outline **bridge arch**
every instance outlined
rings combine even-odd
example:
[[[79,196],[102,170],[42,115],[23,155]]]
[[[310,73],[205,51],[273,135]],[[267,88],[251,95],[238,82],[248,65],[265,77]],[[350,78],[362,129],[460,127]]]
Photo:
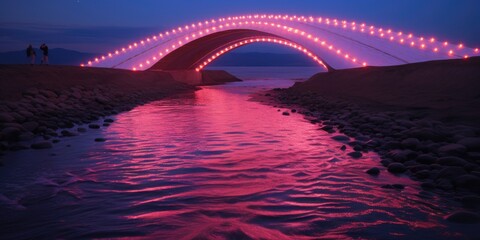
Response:
[[[248,15],[214,19],[187,25],[154,35],[91,60],[81,66],[87,66],[128,69],[135,70],[157,69],[168,70],[191,69],[201,69],[208,63],[208,59],[212,54],[239,43],[256,39],[274,39],[300,47],[328,68],[341,69],[358,67],[370,65],[379,66],[397,65],[424,61],[457,58],[466,58],[480,55],[478,48],[469,48],[460,43],[454,44],[439,41],[434,38],[428,38],[386,28],[349,21],[318,17],[310,17],[291,15],[267,15]]]

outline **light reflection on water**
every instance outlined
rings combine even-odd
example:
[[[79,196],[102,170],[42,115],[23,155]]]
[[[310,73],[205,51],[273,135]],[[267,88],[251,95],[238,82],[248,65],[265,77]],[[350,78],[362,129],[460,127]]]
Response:
[[[421,191],[416,183],[404,177],[396,177],[384,172],[378,177],[371,177],[364,172],[372,166],[379,166],[379,158],[372,152],[359,159],[352,159],[339,149],[343,145],[297,114],[283,116],[276,108],[249,101],[250,93],[269,87],[287,87],[292,81],[250,81],[220,86],[207,87],[190,95],[153,102],[118,115],[109,128],[64,140],[52,150],[19,152],[6,155],[6,166],[0,169],[1,236],[8,238],[62,238],[141,237],[163,239],[281,239],[368,238],[372,239],[411,238],[431,239],[458,237],[465,229],[460,226],[447,224],[441,217],[451,211],[450,202],[440,201],[432,195]],[[399,183],[407,186],[403,191],[380,188],[383,184]],[[93,139],[100,135],[108,140],[103,143],[94,143]]]

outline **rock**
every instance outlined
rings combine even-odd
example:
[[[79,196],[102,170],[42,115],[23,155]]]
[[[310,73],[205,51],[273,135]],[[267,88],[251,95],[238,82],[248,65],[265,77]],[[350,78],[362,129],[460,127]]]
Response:
[[[373,167],[366,171],[367,174],[377,176],[380,172],[379,168],[375,167]]]
[[[454,166],[450,166],[442,169],[436,174],[436,178],[443,178],[452,179],[455,177],[466,174],[467,173],[462,167]]]
[[[404,135],[409,136],[413,138],[416,138],[420,140],[424,140],[441,141],[445,139],[444,135],[430,128],[413,128],[411,129],[401,133]]]
[[[95,138],[94,141],[97,142],[104,142],[107,140],[104,138]]]
[[[353,148],[353,150],[358,151],[363,151],[363,147],[360,145],[355,145]]]
[[[473,190],[480,189],[480,178],[476,176],[468,174],[464,174],[455,178],[454,181],[455,186],[463,188],[465,188]]]
[[[27,110],[22,110],[18,111],[19,114],[26,118],[30,118],[34,117],[34,114]]]
[[[480,151],[480,138],[476,138],[471,137],[467,138],[464,138],[458,141],[457,143],[462,145],[466,147],[469,151]]]
[[[36,128],[40,125],[36,122],[24,122],[26,123],[22,123],[22,125],[25,129],[29,131],[33,131],[37,129]]]
[[[342,145],[340,148],[340,150],[345,151],[347,147],[345,146],[347,145]]]
[[[392,150],[386,155],[388,156],[396,162],[404,162],[410,159],[412,159],[416,157],[417,155],[417,153],[413,151],[406,149],[408,150],[404,150],[394,149],[396,150]]]
[[[71,137],[76,136],[79,134],[70,131],[68,130],[62,130],[61,132],[62,136],[67,137]]]
[[[465,160],[461,158],[452,156],[448,156],[446,157],[442,157],[438,159],[437,160],[437,164],[443,165],[446,166],[463,166],[467,164],[468,162]]]
[[[32,149],[43,149],[52,148],[52,143],[45,141],[43,142],[41,142],[33,143],[31,146]]]
[[[57,143],[61,141],[58,139],[54,139],[53,138],[52,143]]]
[[[104,105],[109,103],[109,99],[105,98],[107,97],[101,96],[97,96],[96,98],[95,96],[95,101],[100,104],[103,104]]]
[[[401,184],[392,184],[392,186],[396,189],[400,189],[401,190],[405,188],[405,186]]]
[[[25,132],[21,133],[18,137],[18,140],[21,141],[27,141],[31,140],[35,138],[35,135],[33,133],[29,132]]]
[[[460,199],[460,200],[463,206],[467,208],[480,208],[480,196],[465,196]]]
[[[436,180],[436,187],[441,189],[449,191],[453,189],[454,187],[452,183],[449,179],[441,178]]]
[[[385,184],[387,185],[383,185],[380,187],[387,189],[393,189],[402,190],[406,187],[404,185],[400,184]]]
[[[98,129],[101,127],[97,124],[89,124],[88,127],[92,129]]]
[[[410,169],[411,168],[412,168],[418,165],[417,162],[414,161],[414,160],[411,160],[407,161],[403,163],[404,165],[405,166]]]
[[[406,148],[410,148],[415,149],[420,145],[420,141],[416,138],[408,138],[406,139],[402,141],[401,140],[401,145]]]
[[[457,211],[453,213],[447,216],[446,215],[446,220],[450,221],[451,222],[466,224],[471,224],[480,222],[480,216],[477,214],[473,212],[467,211]]]
[[[423,170],[415,172],[414,176],[419,179],[425,179],[430,177],[430,171],[428,170]]]
[[[388,171],[392,173],[402,173],[406,171],[408,169],[401,163],[392,163],[388,165]]]
[[[355,151],[353,152],[351,152],[346,155],[348,155],[352,157],[353,158],[357,159],[362,157],[363,156],[361,152]]]
[[[425,170],[430,170],[430,166],[429,165],[421,164],[414,164],[416,165],[412,165],[407,167],[410,171],[414,173]]]
[[[15,140],[17,140],[17,138],[20,134],[21,132],[18,128],[14,127],[4,127],[6,128],[2,129],[0,133],[1,133],[4,139]]]
[[[449,145],[445,145],[439,148],[438,149],[438,153],[439,151],[440,155],[450,155],[461,156],[465,155],[467,148],[464,146],[460,144],[447,144]]]
[[[12,118],[13,116],[15,120],[13,121],[20,123],[24,122],[26,119],[25,117],[15,112],[12,112],[11,114]]]
[[[110,123],[103,123],[103,126],[106,127],[110,126]]]
[[[330,137],[334,140],[342,142],[347,142],[351,139],[350,138],[344,135],[337,135],[332,137]]]
[[[79,127],[77,130],[77,131],[82,133],[87,132],[87,129],[83,128],[84,127]]]
[[[429,182],[425,182],[421,184],[421,188],[424,189],[431,189],[435,188],[435,185],[433,183]]]
[[[10,114],[6,112],[0,112],[0,122],[14,122],[15,120],[15,118]]]
[[[39,93],[39,90],[36,88],[30,88],[28,89],[22,93],[25,96],[33,96],[33,97]]]
[[[333,133],[333,126],[328,125],[324,125],[326,126],[321,127],[321,129],[327,132],[332,133]]]
[[[282,116],[283,115],[287,116],[290,115],[290,113],[286,111],[282,112]]]
[[[108,118],[104,120],[104,122],[108,123],[112,123],[115,121],[112,119]]]
[[[9,149],[12,151],[17,151],[22,150],[29,149],[29,147],[21,143],[13,143],[13,144],[9,146]]]
[[[436,162],[436,158],[428,154],[422,154],[418,156],[417,156],[415,160],[419,163],[426,164],[431,164]]]
[[[291,109],[292,114],[293,113],[296,113],[298,111],[295,109]]]
[[[381,162],[382,165],[386,167],[389,167],[387,166],[393,162],[389,159],[382,159]]]
[[[45,97],[48,98],[57,98],[58,96],[57,94],[49,90],[39,90],[39,93]]]

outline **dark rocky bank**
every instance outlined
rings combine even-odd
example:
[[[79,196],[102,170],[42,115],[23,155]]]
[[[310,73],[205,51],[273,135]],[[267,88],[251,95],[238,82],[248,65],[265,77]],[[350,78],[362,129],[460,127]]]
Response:
[[[447,217],[449,221],[465,223],[480,222],[480,117],[478,105],[480,89],[480,58],[471,61],[455,60],[422,63],[393,67],[381,67],[344,70],[318,74],[303,83],[297,83],[289,89],[276,89],[266,94],[282,107],[297,110],[313,123],[318,124],[320,129],[332,133],[339,132],[347,136],[335,136],[349,147],[344,148],[352,158],[360,158],[362,152],[374,151],[382,157],[381,163],[385,168],[372,168],[366,172],[371,175],[388,174],[405,175],[420,182],[423,189],[455,197],[466,208],[465,212],[455,213]],[[387,183],[384,188],[404,189]]]
[[[155,71],[134,72],[125,70],[94,68],[84,68],[69,66],[38,66],[16,65],[0,65],[0,152],[10,150],[18,150],[30,148],[41,149],[53,147],[51,143],[59,142],[58,137],[72,137],[89,129],[99,129],[100,124],[89,124],[104,118],[103,126],[107,126],[113,121],[106,117],[132,108],[138,105],[176,94],[195,91],[197,87],[182,83],[174,80],[170,73]],[[220,71],[206,72],[201,73],[207,80],[208,85],[239,80],[228,74]]]

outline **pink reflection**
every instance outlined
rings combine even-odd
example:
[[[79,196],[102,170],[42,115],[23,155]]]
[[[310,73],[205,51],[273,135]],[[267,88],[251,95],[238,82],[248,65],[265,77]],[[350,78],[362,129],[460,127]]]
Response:
[[[339,150],[343,143],[332,140],[330,135],[321,131],[298,114],[284,116],[276,108],[247,100],[249,87],[206,87],[192,95],[182,98],[165,100],[139,107],[130,112],[120,114],[116,122],[105,132],[107,139],[119,139],[105,142],[105,150],[113,155],[109,158],[96,164],[104,169],[115,169],[115,183],[125,184],[125,189],[105,190],[123,195],[129,202],[124,218],[139,220],[139,227],[168,225],[168,229],[156,228],[152,237],[159,236],[178,239],[209,238],[218,233],[222,236],[237,236],[271,239],[316,239],[320,237],[347,238],[349,233],[369,228],[385,231],[392,236],[399,233],[392,230],[397,226],[403,226],[412,231],[430,231],[439,233],[438,229],[445,228],[436,212],[435,199],[426,201],[417,196],[419,189],[417,184],[406,178],[394,176],[383,171],[378,178],[364,173],[370,167],[379,165],[379,157],[372,153],[365,153],[361,159],[353,159],[347,156],[348,151]],[[408,187],[401,191],[380,188],[383,184],[401,183]]]

